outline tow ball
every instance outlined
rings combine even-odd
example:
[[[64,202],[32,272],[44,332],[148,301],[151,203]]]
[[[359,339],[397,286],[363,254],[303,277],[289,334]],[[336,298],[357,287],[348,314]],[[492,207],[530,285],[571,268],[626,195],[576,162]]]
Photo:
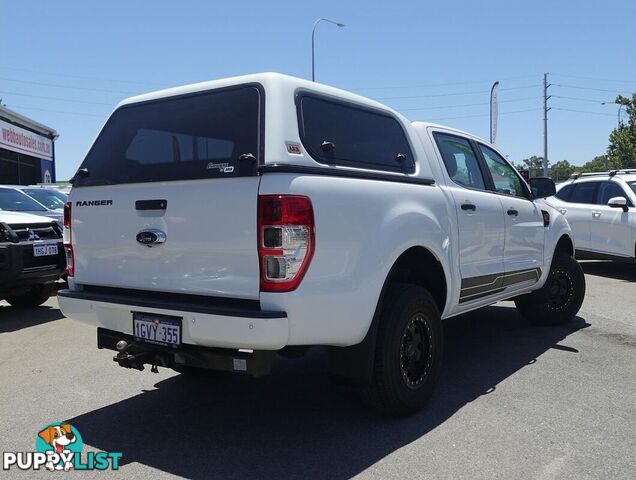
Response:
[[[129,344],[124,340],[119,340],[116,345],[118,352],[112,359],[122,367],[135,369],[142,371],[145,369],[144,364],[153,357],[153,354],[146,352],[139,353],[137,354],[129,353],[129,351],[134,344]],[[158,369],[157,365],[153,363],[151,367],[151,373],[158,373]]]

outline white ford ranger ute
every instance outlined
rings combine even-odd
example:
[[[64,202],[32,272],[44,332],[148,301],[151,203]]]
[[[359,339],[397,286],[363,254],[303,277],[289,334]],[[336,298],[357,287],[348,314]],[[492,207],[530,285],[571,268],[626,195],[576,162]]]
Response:
[[[531,323],[558,324],[574,318],[586,292],[584,276],[574,257],[571,229],[562,215],[539,199],[555,193],[550,179],[532,179],[529,187],[495,147],[472,135],[441,126],[410,121],[382,104],[335,88],[279,74],[266,73],[195,84],[138,96],[120,103],[106,123],[77,172],[64,216],[69,288],[58,293],[59,303],[66,316],[97,325],[97,347],[117,351],[114,360],[124,367],[143,369],[145,364],[189,372],[203,368],[261,375],[268,373],[275,353],[298,353],[311,346],[328,346],[330,371],[360,384],[365,398],[382,411],[410,413],[425,405],[440,372],[443,346],[441,320],[503,300],[514,299],[519,310]]]

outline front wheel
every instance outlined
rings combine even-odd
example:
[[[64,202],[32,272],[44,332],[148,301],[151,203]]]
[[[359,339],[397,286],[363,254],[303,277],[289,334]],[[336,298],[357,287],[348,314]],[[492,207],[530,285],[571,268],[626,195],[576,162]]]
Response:
[[[23,294],[7,298],[6,301],[14,307],[36,307],[41,305],[47,301],[53,292],[54,284],[50,283],[51,284],[43,284],[35,286]]]
[[[402,415],[416,412],[423,407],[431,396],[441,369],[443,350],[443,338],[440,313],[432,296],[426,289],[413,285],[399,284],[391,287],[383,305],[378,329],[372,382],[364,391],[365,400],[375,408],[384,413]]]
[[[558,252],[554,255],[551,268],[544,286],[540,289],[525,295],[516,298],[515,303],[519,312],[530,322],[541,325],[558,325],[572,320],[578,312],[584,300],[586,286],[584,273],[578,262],[572,257],[565,253]]]

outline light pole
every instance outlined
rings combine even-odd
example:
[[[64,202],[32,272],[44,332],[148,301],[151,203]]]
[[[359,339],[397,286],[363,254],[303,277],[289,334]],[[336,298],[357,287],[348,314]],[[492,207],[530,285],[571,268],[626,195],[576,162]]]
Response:
[[[621,122],[621,110],[623,106],[623,104],[615,102],[616,101],[609,101],[607,102],[603,102],[600,104],[604,105],[613,104],[618,105],[617,123],[617,127],[619,127]]]
[[[316,28],[319,23],[323,21],[333,24],[341,28],[345,26],[343,23],[338,22],[328,19],[324,18],[320,18],[314,22],[312,33],[312,81],[315,81],[315,34]]]

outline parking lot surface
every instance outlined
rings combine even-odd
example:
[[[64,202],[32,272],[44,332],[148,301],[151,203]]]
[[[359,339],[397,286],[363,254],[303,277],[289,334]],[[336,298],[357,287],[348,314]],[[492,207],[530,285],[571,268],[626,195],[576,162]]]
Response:
[[[428,408],[414,416],[396,419],[378,416],[361,404],[353,391],[331,384],[324,367],[324,352],[315,348],[303,359],[280,359],[271,376],[261,379],[229,375],[188,378],[162,368],[158,374],[122,369],[111,360],[112,352],[97,350],[95,328],[63,317],[54,298],[37,309],[17,310],[0,301],[0,417],[2,424],[1,451],[32,451],[39,428],[52,422],[66,420],[80,431],[87,449],[123,453],[121,469],[109,476],[131,479],[162,478],[362,478],[579,479],[634,478],[636,463],[636,265],[586,261],[587,297],[576,321],[561,327],[533,327],[521,319],[510,301],[445,321],[446,359],[441,381]],[[2,473],[2,478],[39,478],[53,474],[70,478],[105,478],[97,472],[56,473],[11,471]]]

